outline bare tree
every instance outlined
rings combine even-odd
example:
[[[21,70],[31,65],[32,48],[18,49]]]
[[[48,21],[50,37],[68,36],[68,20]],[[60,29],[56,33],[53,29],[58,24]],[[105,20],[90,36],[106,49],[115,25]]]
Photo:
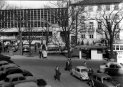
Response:
[[[120,10],[114,10],[113,8],[113,10],[109,12],[109,10],[107,13],[106,9],[103,9],[103,12],[97,13],[96,19],[98,23],[99,21],[102,25],[102,28],[101,28],[96,31],[104,32],[101,34],[104,34],[107,42],[107,45],[110,51],[110,58],[114,58],[115,57],[114,54],[113,49],[113,45],[116,39],[117,35],[119,35],[119,34],[121,30],[121,27],[123,27],[118,25],[121,25],[121,21],[123,20],[123,8],[118,9]]]
[[[83,20],[80,14],[81,14],[84,12],[83,8],[85,7],[81,6],[79,7],[75,6],[77,7],[70,6],[71,2],[67,0],[62,0],[64,1],[57,1],[59,2],[54,4],[55,3],[53,3],[55,6],[60,9],[60,8],[67,9],[63,12],[62,10],[59,10],[59,12],[51,11],[51,13],[52,17],[56,18],[57,22],[60,27],[62,27],[62,31],[64,32],[64,38],[62,38],[66,41],[65,42],[68,52],[68,56],[70,56],[70,34],[74,34],[76,37],[76,44],[77,46],[77,42],[78,32],[79,32],[78,27],[82,22]],[[46,8],[51,8],[50,6],[46,6]]]

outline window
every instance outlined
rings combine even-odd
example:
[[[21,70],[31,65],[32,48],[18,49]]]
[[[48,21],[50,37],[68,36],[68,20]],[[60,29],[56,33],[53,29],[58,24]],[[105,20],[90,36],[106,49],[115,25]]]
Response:
[[[81,26],[82,30],[86,29],[85,28],[85,23],[82,23]]]
[[[116,34],[115,37],[115,39],[120,39],[120,38],[119,34]]]
[[[123,45],[121,45],[120,48],[120,50],[123,50]]]
[[[12,82],[17,81],[18,81],[18,78],[14,78],[12,81]]]
[[[101,11],[102,10],[102,6],[100,5],[98,5],[97,10],[97,11]]]
[[[111,63],[110,68],[116,68],[116,65],[112,64]]]
[[[115,45],[113,45],[113,50],[115,50]]]
[[[109,11],[110,11],[110,5],[106,5],[106,10]]]
[[[116,45],[116,50],[119,50],[119,45]]]
[[[85,38],[85,34],[83,34],[82,33],[81,38]]]
[[[80,69],[77,68],[76,71],[79,72],[80,72]]]
[[[119,18],[119,15],[117,14],[114,15],[114,19],[116,22]]]
[[[92,33],[91,35],[89,35],[90,38],[94,38],[93,37]]]
[[[98,22],[98,29],[101,29],[102,27],[102,22]]]
[[[119,10],[119,4],[115,4],[114,6],[114,10]]]
[[[92,29],[93,29],[93,24],[94,26],[93,22],[90,22],[89,24],[89,28]]]
[[[25,80],[25,78],[24,77],[20,77],[19,80]]]
[[[93,11],[93,7],[91,6],[89,6],[88,9],[89,11]]]

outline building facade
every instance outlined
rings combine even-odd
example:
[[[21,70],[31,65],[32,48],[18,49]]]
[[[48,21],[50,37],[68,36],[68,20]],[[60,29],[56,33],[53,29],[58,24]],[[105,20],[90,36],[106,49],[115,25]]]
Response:
[[[85,0],[81,1],[81,0],[75,3],[72,3],[72,5],[70,5],[76,9],[83,8],[83,12],[77,16],[83,18],[83,19],[77,21],[81,21],[80,25],[78,27],[78,41],[79,43],[83,43],[84,41],[84,44],[95,44],[97,41],[97,43],[101,41],[101,39],[104,39],[105,37],[104,32],[101,30],[106,28],[105,27],[103,20],[106,21],[103,18],[103,16],[113,17],[111,19],[114,23],[115,21],[115,17],[116,19],[116,20],[120,20],[120,22],[118,23],[116,28],[119,29],[120,29],[120,31],[115,37],[116,41],[120,39],[123,39],[122,36],[123,32],[122,34],[123,26],[122,27],[123,22],[122,17],[123,9],[123,4],[122,0],[101,0],[103,1],[97,0]]]
[[[21,30],[23,38],[24,41],[27,35],[28,36],[30,33],[32,37],[33,35],[33,39],[36,40],[40,40],[45,37],[46,37],[48,31],[48,35],[52,37],[54,35],[52,35],[55,30],[56,30],[60,33],[62,31],[61,29],[60,31],[61,27],[66,26],[67,28],[68,24],[68,21],[67,16],[66,16],[68,12],[67,13],[67,8],[44,8],[40,9],[14,9],[4,10],[0,10],[0,27],[1,33],[0,31],[1,39],[2,40],[7,39],[9,36],[10,40],[13,39],[18,39],[19,32],[19,28]],[[62,20],[59,20],[59,18],[62,18]],[[56,28],[59,28],[59,30],[58,29]],[[10,37],[11,35],[11,39]],[[56,25],[58,26],[55,26]]]

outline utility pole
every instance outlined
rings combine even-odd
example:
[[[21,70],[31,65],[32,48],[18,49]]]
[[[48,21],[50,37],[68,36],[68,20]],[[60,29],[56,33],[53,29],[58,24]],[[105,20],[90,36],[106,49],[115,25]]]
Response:
[[[22,37],[21,24],[21,20],[19,20],[19,34],[20,44],[19,48],[20,50],[20,54],[23,55],[22,47],[23,47],[22,41]]]

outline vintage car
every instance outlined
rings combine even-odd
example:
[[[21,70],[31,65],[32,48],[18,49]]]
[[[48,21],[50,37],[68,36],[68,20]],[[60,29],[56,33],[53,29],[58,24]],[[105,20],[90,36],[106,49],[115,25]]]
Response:
[[[72,75],[80,79],[81,80],[88,80],[89,78],[88,74],[89,70],[87,67],[83,66],[77,66],[71,70],[71,75]]]
[[[113,62],[110,62],[100,65],[99,70],[99,72],[106,73],[112,75],[123,75],[123,64],[121,63]]]
[[[115,80],[114,80],[108,75],[104,73],[93,73],[91,76],[89,82],[88,80],[88,84],[92,87],[121,87],[120,83]]]
[[[20,73],[24,75],[26,77],[32,77],[34,75],[32,73],[24,69],[22,69],[19,67],[8,67],[10,68],[6,68],[6,70],[2,71],[0,71],[0,80],[4,80],[5,79],[7,75]]]
[[[14,74],[8,75],[5,79],[5,80],[0,81],[0,87],[47,87],[47,82],[46,84],[45,80],[41,79],[31,78],[27,78],[20,73],[21,74],[17,73],[19,74]]]
[[[3,60],[1,61],[0,62],[0,66],[8,64],[8,62]]]

